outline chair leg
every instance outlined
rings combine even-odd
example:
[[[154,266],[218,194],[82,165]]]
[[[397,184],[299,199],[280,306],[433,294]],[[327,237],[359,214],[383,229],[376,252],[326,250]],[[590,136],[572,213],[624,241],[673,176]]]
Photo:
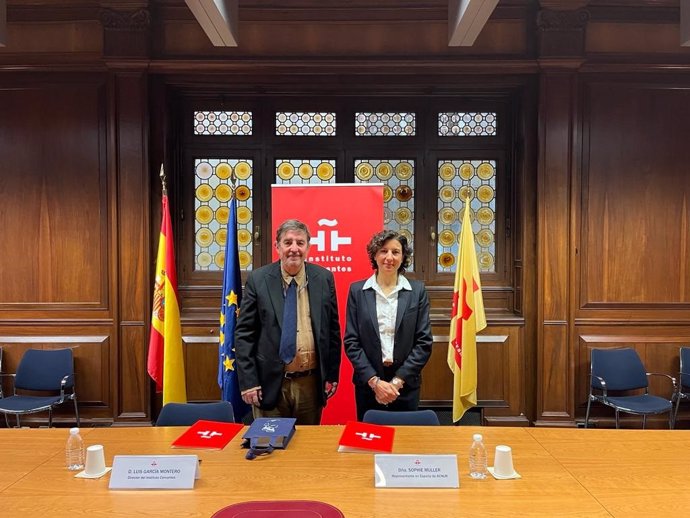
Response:
[[[673,418],[674,426],[677,421],[677,417],[679,409],[679,405],[681,397],[680,394],[677,394],[675,405],[674,416]]]
[[[590,412],[591,403],[591,399],[592,398],[588,397],[588,402],[587,407],[585,420],[584,427],[585,429],[588,428],[588,423]]]
[[[74,405],[75,411],[76,420],[77,424],[77,427],[80,427],[80,418],[78,408],[76,394],[73,398]]]
[[[50,408],[48,409],[49,415],[49,428],[52,428],[52,408]]]
[[[619,411],[617,408],[615,411],[615,425],[616,429],[619,429]]]
[[[16,424],[17,428],[18,428],[22,427],[20,425],[20,418],[18,414],[16,414]]]
[[[644,430],[646,427],[646,415],[643,415],[643,425],[642,429]]]
[[[669,413],[669,428],[670,430],[674,429],[674,418],[672,410],[670,410]]]

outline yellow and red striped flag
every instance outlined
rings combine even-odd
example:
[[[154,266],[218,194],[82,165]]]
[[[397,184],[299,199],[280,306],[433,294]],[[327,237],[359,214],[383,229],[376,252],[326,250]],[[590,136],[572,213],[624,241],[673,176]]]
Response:
[[[163,392],[163,405],[171,402],[186,403],[186,389],[181,334],[180,314],[177,295],[177,283],[172,228],[167,197],[165,193],[162,199],[162,220],[156,266],[156,273],[153,298],[153,306],[147,366],[148,373],[156,383],[156,392]]]
[[[477,404],[477,363],[476,334],[487,326],[484,310],[474,237],[471,225],[468,198],[466,202],[459,244],[458,260],[455,275],[453,301],[451,316],[450,335],[447,362],[454,375],[453,394],[453,422],[457,422],[467,410]]]

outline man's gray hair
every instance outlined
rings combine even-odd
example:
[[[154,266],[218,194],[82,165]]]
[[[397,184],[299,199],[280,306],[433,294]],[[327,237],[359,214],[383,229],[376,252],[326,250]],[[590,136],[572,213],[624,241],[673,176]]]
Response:
[[[305,233],[307,238],[307,243],[309,243],[311,238],[310,232],[306,224],[296,219],[288,219],[283,222],[279,227],[276,232],[276,244],[279,244],[282,237],[286,232],[291,231],[296,231]]]

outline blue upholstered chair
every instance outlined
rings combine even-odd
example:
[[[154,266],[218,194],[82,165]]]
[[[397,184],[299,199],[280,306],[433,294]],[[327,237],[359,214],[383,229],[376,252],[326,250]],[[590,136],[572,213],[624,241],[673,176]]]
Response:
[[[232,404],[225,401],[217,401],[219,402],[197,403],[169,403],[163,406],[156,422],[156,426],[188,426],[193,424],[200,420],[206,420],[232,423],[235,422]]]
[[[623,412],[643,416],[643,428],[645,428],[647,416],[669,412],[669,427],[673,429],[673,406],[672,401],[648,393],[648,376],[662,376],[667,378],[672,382],[674,394],[676,387],[676,379],[666,374],[647,373],[641,360],[635,350],[631,348],[610,348],[606,349],[591,349],[591,362],[590,387],[584,428],[588,427],[591,403],[598,402],[613,408],[615,412],[616,428],[619,428],[619,413]],[[644,393],[633,395],[618,395],[618,392],[633,391],[642,389]]]
[[[673,396],[675,400],[674,423],[676,422],[678,413],[680,400],[686,398],[690,398],[690,347],[680,347],[680,367],[678,384],[677,389]]]
[[[52,427],[52,409],[56,406],[60,405],[69,400],[73,401],[77,425],[80,425],[75,384],[74,366],[72,349],[28,349],[21,358],[15,374],[0,374],[1,378],[10,377],[14,381],[12,395],[0,398],[0,413],[4,414],[8,425],[8,415],[15,415],[16,423],[20,427],[20,416],[33,413],[48,411],[48,426]],[[32,394],[38,392],[42,394]]]
[[[363,417],[363,422],[368,423],[386,425],[427,425],[438,426],[440,423],[436,414],[433,410],[403,411],[387,411],[371,409],[366,411]]]

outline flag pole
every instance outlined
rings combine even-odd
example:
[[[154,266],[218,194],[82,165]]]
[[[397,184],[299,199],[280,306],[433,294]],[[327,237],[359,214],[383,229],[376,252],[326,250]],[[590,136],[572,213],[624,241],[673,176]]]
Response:
[[[162,188],[162,194],[163,196],[167,196],[166,176],[163,163],[161,163],[160,169],[159,176],[161,180]]]

